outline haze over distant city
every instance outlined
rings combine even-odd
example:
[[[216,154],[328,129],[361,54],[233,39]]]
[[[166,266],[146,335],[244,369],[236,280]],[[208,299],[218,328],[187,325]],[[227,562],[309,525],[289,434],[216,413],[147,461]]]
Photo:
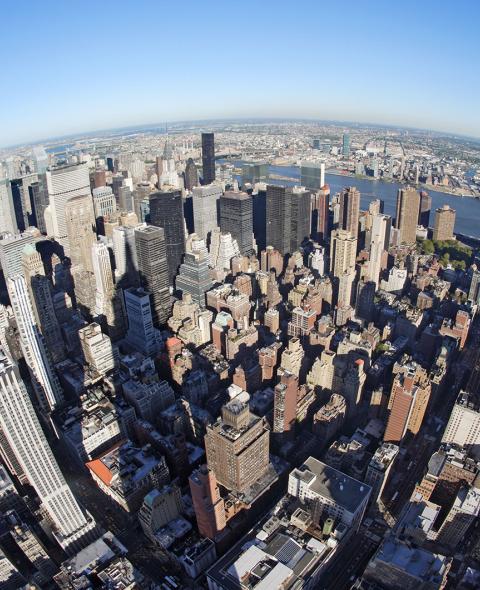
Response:
[[[41,3],[29,2],[8,6],[9,26],[4,28],[0,41],[4,85],[0,97],[0,147],[93,130],[166,121],[242,117],[287,117],[366,122],[431,129],[480,137],[480,122],[476,112],[480,83],[476,75],[480,54],[477,41],[478,4],[473,2],[447,3],[407,1],[394,11],[388,3],[373,1],[366,5],[350,1],[338,5],[323,2],[255,3],[182,2],[181,11],[176,3],[136,2],[134,7],[127,2]]]

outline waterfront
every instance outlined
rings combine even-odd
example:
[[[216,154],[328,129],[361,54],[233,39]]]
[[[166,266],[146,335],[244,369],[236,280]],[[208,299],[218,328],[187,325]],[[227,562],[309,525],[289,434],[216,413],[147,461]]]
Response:
[[[395,216],[397,192],[403,185],[396,182],[391,182],[326,173],[325,177],[326,183],[330,186],[331,196],[340,191],[347,186],[356,186],[361,194],[361,208],[366,209],[371,200],[378,198],[384,201],[384,212],[389,215]],[[480,238],[480,199],[457,196],[437,191],[427,190],[432,199],[432,211],[430,217],[430,227],[434,224],[435,209],[445,204],[456,210],[455,232],[476,238]],[[300,170],[298,166],[269,166],[270,174],[291,178],[291,181],[283,180],[271,180],[271,184],[282,184],[289,185],[300,184]],[[231,162],[236,166],[242,167],[242,161]]]

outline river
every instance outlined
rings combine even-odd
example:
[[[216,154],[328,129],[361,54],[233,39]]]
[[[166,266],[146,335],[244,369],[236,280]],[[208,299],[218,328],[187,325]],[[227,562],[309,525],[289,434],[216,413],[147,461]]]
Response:
[[[386,182],[379,180],[372,180],[332,174],[326,174],[325,179],[331,190],[331,195],[341,191],[345,186],[354,186],[361,192],[361,209],[367,209],[370,201],[377,198],[384,201],[384,213],[395,217],[397,192],[404,185],[394,182]],[[455,232],[476,238],[480,238],[480,199],[456,196],[436,191],[426,190],[432,199],[432,208],[430,216],[430,227],[434,225],[435,209],[446,204],[456,210]],[[298,185],[300,182],[300,168],[296,166],[270,166],[270,173],[296,179]],[[294,185],[295,181],[272,180],[271,184]],[[231,162],[237,166],[241,166],[242,162]]]

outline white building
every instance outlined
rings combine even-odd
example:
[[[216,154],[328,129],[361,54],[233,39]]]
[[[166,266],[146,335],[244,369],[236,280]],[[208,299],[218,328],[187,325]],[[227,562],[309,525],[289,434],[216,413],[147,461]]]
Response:
[[[96,370],[99,374],[104,375],[111,371],[115,368],[117,361],[117,352],[112,345],[110,338],[102,332],[101,327],[96,323],[92,323],[79,330],[79,336],[82,349],[85,360],[89,366]]]
[[[65,205],[67,201],[76,196],[91,195],[88,165],[84,164],[76,164],[56,167],[46,171],[46,175],[49,198],[49,204],[45,211],[45,221],[48,235],[54,238],[68,248],[67,232],[65,214]]]
[[[114,292],[114,288],[113,277],[108,247],[103,242],[97,242],[92,245],[92,262],[96,285],[95,308],[95,314],[98,316],[103,316],[107,317],[109,314],[109,308]]]
[[[24,384],[20,378],[17,367],[4,355],[0,361],[0,423],[1,429],[30,483],[35,490],[55,526],[54,533],[60,545],[66,550],[77,551],[84,541],[83,537],[95,528],[95,521],[87,519],[74,497],[62,474],[44,435]]]
[[[44,338],[37,324],[24,276],[18,274],[8,278],[7,285],[14,314],[19,330],[21,348],[32,376],[32,381],[42,409],[47,412],[54,410],[63,400],[63,393],[60,384],[51,364],[49,355]]]
[[[461,392],[458,397],[452,411],[442,439],[442,443],[446,443],[455,444],[470,450],[477,459],[480,459],[480,406],[476,400],[475,396],[465,392]]]
[[[377,289],[379,285],[380,274],[382,267],[382,262],[384,251],[388,250],[391,218],[387,215],[379,214],[373,216],[373,219],[371,231],[369,267],[369,277],[371,281],[375,282]]]
[[[325,259],[326,257],[325,250],[322,246],[315,244],[314,247],[314,251],[309,254],[308,261],[309,268],[313,271],[319,276],[323,276],[325,273]]]
[[[135,227],[127,226],[120,226],[114,228],[112,233],[113,249],[115,260],[116,269],[115,270],[115,277],[117,281],[121,279],[130,273],[135,274],[138,270],[137,255],[135,245]]]
[[[383,443],[376,451],[368,466],[365,478],[365,482],[372,487],[372,500],[375,500],[381,497],[383,490],[388,479],[389,474],[399,451],[399,447],[397,445],[390,443]]]
[[[328,517],[341,522],[350,528],[355,529],[360,525],[372,491],[371,487],[319,461],[310,456],[299,468],[295,468],[289,475],[288,493],[304,502],[310,500],[318,502],[322,512]]]
[[[4,232],[8,232],[12,234],[16,233],[17,229],[13,205],[11,189],[8,179],[0,179],[0,233]]]
[[[0,236],[0,263],[6,280],[11,276],[19,273],[23,273],[22,262],[22,258],[21,254],[26,245],[34,245],[41,236],[40,232],[33,228],[31,228],[20,234],[13,235],[12,233],[5,234]]]
[[[205,186],[195,187],[192,192],[194,222],[194,226],[196,235],[207,243],[211,234],[217,226],[217,213],[218,201],[222,194],[221,186],[213,185],[207,185]]]
[[[100,216],[103,218],[116,212],[116,203],[115,196],[112,191],[111,187],[106,186],[104,187],[94,188],[92,192],[95,217],[97,220]]]
[[[219,228],[215,228],[211,235],[210,256],[211,266],[219,272],[230,271],[232,258],[240,255],[239,248],[237,242],[230,233],[222,233]]]

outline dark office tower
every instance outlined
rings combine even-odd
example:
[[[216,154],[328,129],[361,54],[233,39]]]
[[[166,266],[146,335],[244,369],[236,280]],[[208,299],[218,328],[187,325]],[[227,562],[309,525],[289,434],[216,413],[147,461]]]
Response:
[[[346,187],[340,195],[340,208],[339,229],[343,229],[351,233],[356,239],[358,236],[358,230],[360,206],[360,192],[354,187]]]
[[[239,250],[242,255],[249,255],[253,253],[253,223],[252,198],[249,194],[242,192],[227,191],[220,198],[220,228],[223,233],[231,233],[232,237],[237,240]]]
[[[185,244],[183,206],[182,194],[180,190],[171,190],[167,191],[159,191],[151,194],[149,198],[150,206],[150,220],[151,224],[164,229],[168,267],[169,285],[174,286],[174,280],[180,266],[185,249]]]
[[[32,215],[32,219],[30,225],[36,226],[43,234],[47,233],[44,215],[45,211],[49,204],[48,193],[46,189],[46,184],[45,175],[39,175],[39,181],[28,186]]]
[[[267,246],[272,246],[284,255],[288,253],[290,248],[290,209],[289,205],[290,199],[287,190],[284,186],[280,186],[268,185],[266,196],[266,242]]]
[[[197,168],[192,158],[189,158],[187,161],[184,176],[185,190],[191,190],[195,187],[199,185]]]
[[[115,172],[115,165],[114,158],[112,157],[107,157],[106,161],[107,163],[107,170],[113,173]]]
[[[170,314],[170,302],[166,248],[164,229],[148,225],[135,228],[135,244],[139,274],[142,287],[150,293],[152,315],[154,323],[157,327],[161,325],[165,324]]]
[[[176,278],[176,287],[177,291],[181,291],[182,295],[186,293],[190,294],[194,303],[197,303],[200,307],[204,308],[206,303],[205,297],[205,293],[212,288],[213,284],[211,279],[206,255],[202,252],[186,252],[184,258],[184,260],[180,267],[179,272]]]
[[[24,191],[22,179],[17,179],[15,180],[11,180],[11,189],[12,199],[15,217],[15,222],[19,232],[24,232],[28,224],[26,211],[24,199]]]
[[[398,190],[397,198],[395,226],[399,231],[400,242],[406,244],[415,244],[416,240],[416,231],[418,219],[418,213],[420,206],[420,197],[418,192],[412,187],[407,187]]]
[[[321,243],[325,243],[329,238],[329,204],[330,190],[327,184],[325,186],[311,195],[312,216],[311,233],[313,238]]]
[[[288,190],[290,211],[290,243],[289,252],[292,253],[298,250],[304,241],[310,236],[311,222],[311,193],[303,188],[295,187]]]
[[[192,195],[187,195],[183,201],[183,212],[187,231],[187,235],[188,234],[194,233],[195,229],[194,224],[194,217],[193,200]]]
[[[112,176],[112,190],[114,194],[117,199],[119,198],[119,190],[124,184],[124,176],[120,174],[119,174]]]
[[[215,179],[215,154],[214,137],[214,133],[202,133],[202,157],[203,179],[203,185],[212,183]]]
[[[253,213],[253,230],[256,243],[259,252],[265,250],[267,244],[266,243],[266,190],[259,189],[257,193],[252,195]]]
[[[375,282],[371,281],[364,282],[363,280],[358,283],[356,300],[355,313],[356,317],[368,323],[368,322],[372,321],[374,312],[374,299],[376,288]]]
[[[426,191],[420,191],[420,203],[418,219],[418,224],[424,226],[422,227],[429,228],[430,211],[431,212],[432,199]]]

